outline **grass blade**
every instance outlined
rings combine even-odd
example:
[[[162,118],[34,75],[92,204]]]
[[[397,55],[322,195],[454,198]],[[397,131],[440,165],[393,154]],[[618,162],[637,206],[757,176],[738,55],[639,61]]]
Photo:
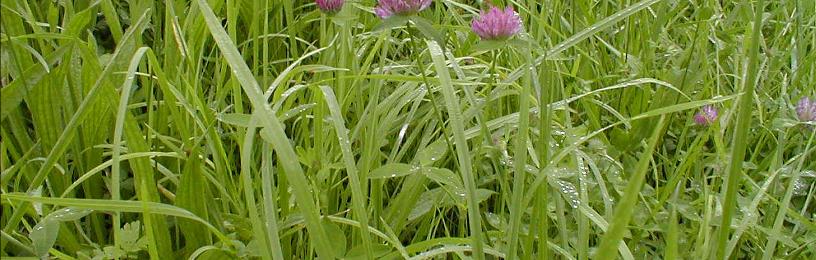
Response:
[[[732,215],[736,206],[736,198],[737,190],[743,169],[743,163],[748,143],[748,132],[750,129],[751,118],[753,110],[752,102],[758,71],[758,62],[761,28],[764,5],[764,0],[759,0],[754,11],[754,17],[752,33],[749,43],[749,47],[746,54],[748,57],[748,64],[746,73],[746,77],[742,83],[737,109],[737,116],[730,156],[730,161],[727,167],[725,184],[723,192],[723,212],[717,238],[717,258],[723,259],[726,253],[727,244],[731,229]],[[750,1],[746,1],[746,5],[750,5]]]
[[[232,69],[233,73],[250,100],[256,115],[260,120],[260,125],[273,133],[271,142],[290,182],[294,191],[296,200],[306,219],[306,225],[309,232],[309,236],[315,243],[314,247],[319,255],[327,257],[333,256],[331,243],[320,221],[320,213],[312,198],[312,191],[302,169],[298,163],[296,155],[284,131],[283,126],[277,119],[265,99],[260,87],[237,49],[206,1],[198,0],[197,3],[213,38]]]
[[[473,250],[473,254],[476,259],[483,259],[484,252],[482,248],[484,243],[482,240],[481,219],[476,192],[475,174],[473,172],[468,144],[464,131],[464,123],[455,92],[453,87],[448,69],[445,63],[445,56],[440,46],[434,41],[425,41],[428,47],[438,76],[440,81],[441,89],[450,120],[460,170],[466,190],[468,214]]]

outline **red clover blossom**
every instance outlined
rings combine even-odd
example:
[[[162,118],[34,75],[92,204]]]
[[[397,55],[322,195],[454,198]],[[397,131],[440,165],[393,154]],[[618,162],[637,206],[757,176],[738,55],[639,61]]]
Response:
[[[471,27],[474,33],[475,33],[483,40],[504,40],[509,38],[517,33],[521,30],[521,20],[518,14],[514,11],[512,7],[507,7],[503,10],[494,6],[493,5],[488,12],[482,11],[479,17],[472,20]]]
[[[345,0],[315,0],[315,2],[319,9],[323,12],[329,14],[334,14],[338,12],[342,9]]]
[[[432,0],[379,0],[378,5],[374,10],[377,16],[383,19],[389,18],[394,15],[404,16],[411,15],[415,14],[425,9],[430,6]]]
[[[816,121],[816,100],[813,100],[808,97],[803,97],[798,101],[796,108],[796,112],[799,120],[805,122],[812,121]]]
[[[716,122],[718,115],[718,111],[714,106],[710,105],[704,105],[701,109],[694,117],[694,121],[697,125],[704,126],[708,126]]]

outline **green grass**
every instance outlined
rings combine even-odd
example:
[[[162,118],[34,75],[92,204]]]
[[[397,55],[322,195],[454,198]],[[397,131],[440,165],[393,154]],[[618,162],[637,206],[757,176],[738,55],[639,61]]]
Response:
[[[350,0],[337,15],[322,14],[311,0],[145,1],[6,1],[0,2],[0,70],[0,257],[75,259],[333,259],[689,259],[814,259],[816,250],[816,125],[796,119],[795,101],[816,94],[816,9],[814,1],[722,1],[704,0],[578,1],[494,0],[495,5],[513,5],[524,22],[524,31],[505,44],[483,43],[470,29],[470,22],[487,1],[439,0],[413,18],[381,20],[372,13],[376,0]],[[720,120],[708,127],[696,126],[691,117],[708,103],[719,108]]]

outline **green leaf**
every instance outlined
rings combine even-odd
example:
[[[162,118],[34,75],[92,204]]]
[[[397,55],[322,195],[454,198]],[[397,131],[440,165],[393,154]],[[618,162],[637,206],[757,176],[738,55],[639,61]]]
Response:
[[[344,7],[341,11],[335,14],[330,16],[331,21],[335,24],[341,26],[350,26],[350,23],[358,19],[359,15],[355,12],[354,8],[348,8]]]
[[[442,185],[447,185],[452,187],[455,189],[464,189],[461,178],[449,169],[432,167],[425,167],[422,173],[428,178]]]
[[[644,0],[631,5],[597,22],[554,46],[547,51],[547,55],[540,56],[535,61],[535,66],[537,66],[547,59],[554,57],[559,53],[577,44],[583,40],[590,37],[596,33],[611,26],[624,19],[660,1],[661,0]],[[513,82],[519,79],[523,74],[526,68],[527,67],[521,66],[513,71],[503,82]]]
[[[352,191],[352,207],[358,221],[364,225],[360,225],[362,242],[367,251],[370,249],[371,240],[367,231],[368,223],[366,200],[366,194],[363,189],[363,184],[361,183],[354,155],[352,151],[350,139],[343,117],[341,109],[333,90],[329,87],[324,85],[320,87],[324,95],[325,100],[331,114],[332,122],[334,126],[347,174]],[[336,254],[337,257],[345,254],[343,251],[342,254]]]
[[[437,42],[440,46],[444,46],[445,40],[444,34],[433,28],[432,24],[427,20],[418,16],[412,16],[408,19],[410,19],[419,31],[427,38]]]
[[[538,43],[531,39],[526,37],[518,37],[507,40],[508,44],[509,44],[515,48],[522,51],[529,51],[531,52],[535,50],[541,49],[541,48],[538,44]]]
[[[121,238],[120,245],[122,250],[128,253],[137,252],[145,249],[147,245],[147,241],[140,235],[141,231],[141,226],[139,221],[135,221],[130,223],[126,223],[121,229]]]
[[[385,30],[389,30],[397,27],[405,25],[406,23],[409,19],[408,18],[404,16],[395,15],[383,20],[380,24],[376,25],[372,30],[373,32],[377,32]]]
[[[226,113],[224,114],[219,114],[217,117],[218,120],[223,122],[227,124],[243,127],[248,127],[250,119],[251,119],[251,115],[247,114],[239,113]]]
[[[479,42],[479,43],[472,47],[472,51],[477,53],[490,51],[497,50],[503,47],[507,44],[507,41],[497,40],[483,40]]]
[[[32,242],[33,249],[36,255],[40,257],[46,257],[48,254],[48,250],[53,246],[56,241],[59,231],[59,222],[45,218],[32,228],[29,238]]]
[[[327,233],[329,237],[330,241],[332,241],[332,248],[331,248],[334,252],[335,256],[342,256],[346,254],[347,246],[346,236],[342,229],[336,224],[332,222],[325,218],[322,222],[323,226]]]
[[[429,166],[436,162],[444,157],[448,150],[447,144],[443,141],[439,141],[431,144],[427,146],[418,152],[417,153],[415,159],[420,165],[425,166]]]
[[[70,221],[74,221],[90,214],[93,210],[68,207],[53,212],[44,217],[38,224],[33,227],[29,237],[32,242],[34,251],[36,255],[42,257],[47,256],[49,248],[52,248],[57,238],[59,232],[60,222]]]
[[[402,163],[391,163],[382,166],[378,168],[371,171],[368,176],[369,179],[375,179],[392,178],[410,175],[421,171],[421,167],[415,165],[411,165]]]
[[[350,260],[362,260],[366,259],[366,253],[363,246],[356,246],[349,250],[343,259]],[[372,245],[372,256],[378,259],[382,259],[381,257],[386,254],[392,252],[391,247],[384,245]]]

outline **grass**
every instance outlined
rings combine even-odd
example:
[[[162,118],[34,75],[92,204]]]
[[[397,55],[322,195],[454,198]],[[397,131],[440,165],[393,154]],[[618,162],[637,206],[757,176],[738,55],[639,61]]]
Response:
[[[488,1],[438,0],[415,17],[382,20],[373,15],[374,0],[347,1],[341,13],[326,16],[310,1],[174,1],[8,1],[0,2],[0,206],[0,256],[69,259],[177,258],[344,259],[658,259],[816,259],[816,125],[798,120],[794,108],[798,99],[816,94],[816,4],[811,1],[607,1],[491,1],[497,5],[513,5],[524,22],[524,31],[505,43],[483,43],[470,29],[470,22]],[[697,126],[691,117],[705,104],[719,109],[719,119],[710,126]]]

